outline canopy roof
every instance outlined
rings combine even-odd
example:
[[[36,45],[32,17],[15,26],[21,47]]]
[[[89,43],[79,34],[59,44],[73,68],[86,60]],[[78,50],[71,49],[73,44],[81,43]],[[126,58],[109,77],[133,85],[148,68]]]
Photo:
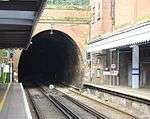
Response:
[[[89,43],[88,46],[87,51],[90,52],[98,52],[102,50],[109,49],[128,47],[132,45],[144,44],[150,41],[150,22],[146,22],[141,24],[136,25],[133,27],[125,29],[121,31],[117,31],[116,33],[111,33],[111,34],[100,37],[97,41]]]
[[[1,0],[0,3],[0,48],[27,48],[29,45],[32,34],[34,28],[42,10],[43,9],[46,2],[46,0]]]

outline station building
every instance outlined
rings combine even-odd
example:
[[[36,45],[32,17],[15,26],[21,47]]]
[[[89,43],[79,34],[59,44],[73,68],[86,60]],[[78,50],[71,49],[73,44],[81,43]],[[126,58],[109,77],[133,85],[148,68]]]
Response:
[[[88,43],[87,50],[87,60],[89,71],[89,75],[86,82],[102,85],[127,86],[134,88],[146,88],[150,87],[150,46],[149,42],[150,38],[150,9],[149,7],[150,1],[146,0],[140,1],[142,0],[129,0],[125,1],[115,0],[92,0],[91,5],[91,14],[92,18],[91,23],[91,38]]]

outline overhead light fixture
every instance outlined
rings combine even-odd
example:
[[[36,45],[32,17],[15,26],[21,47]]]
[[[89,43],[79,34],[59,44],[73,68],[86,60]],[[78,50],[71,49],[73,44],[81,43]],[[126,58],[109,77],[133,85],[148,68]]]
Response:
[[[50,31],[50,35],[54,34],[53,33],[53,24],[51,24]]]
[[[52,36],[53,32],[53,29],[51,29],[50,33]]]

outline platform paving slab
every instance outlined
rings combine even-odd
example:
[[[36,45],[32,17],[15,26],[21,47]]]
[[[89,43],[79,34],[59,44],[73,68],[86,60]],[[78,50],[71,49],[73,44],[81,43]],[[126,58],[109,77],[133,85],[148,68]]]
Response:
[[[0,103],[1,101],[2,100],[5,93],[7,89],[8,84],[4,84],[0,83]]]
[[[22,84],[18,83],[12,83],[10,86],[5,102],[2,109],[0,113],[0,119],[32,119],[31,114],[29,111],[28,104],[27,106],[26,98],[24,92],[24,88],[23,90]]]
[[[4,101],[7,94],[6,95],[9,85],[10,84],[6,84],[0,83],[0,111],[1,111],[3,104]]]

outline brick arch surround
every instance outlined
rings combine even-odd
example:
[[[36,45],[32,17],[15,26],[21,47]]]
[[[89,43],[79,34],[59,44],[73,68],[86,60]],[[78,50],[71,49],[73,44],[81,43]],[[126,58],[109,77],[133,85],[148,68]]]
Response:
[[[53,24],[53,29],[64,32],[65,33],[69,35],[74,41],[78,46],[81,53],[81,58],[82,56],[83,61],[81,64],[81,67],[83,71],[84,69],[84,63],[82,63],[85,61],[86,45],[87,41],[89,38],[89,25],[87,24],[70,24],[72,23],[68,24],[64,24],[60,23],[62,24],[55,23],[57,24]],[[51,27],[51,23],[46,22],[48,21],[42,22],[39,21],[39,22],[35,28],[34,32],[33,37],[37,34],[43,31],[50,30]],[[14,63],[14,69],[17,73],[18,71],[18,66],[20,57],[22,50],[16,50],[15,55],[16,53],[16,59]]]
[[[51,30],[47,30],[39,33],[32,38],[32,43],[28,49],[29,50],[24,50],[22,51],[20,59],[18,69],[19,67],[19,80],[23,82],[32,80],[37,80],[37,77],[42,77],[45,82],[49,81],[54,83],[58,83],[62,82],[70,84],[72,84],[80,86],[83,75],[81,66],[82,68],[83,61],[81,53],[79,48],[75,41],[68,35],[63,32],[56,30],[52,30],[54,34],[51,34]],[[51,80],[55,78],[55,81]],[[56,73],[56,77],[54,76]],[[44,63],[43,64],[43,65],[40,64]]]
[[[63,32],[67,34],[73,39],[74,39],[74,40],[79,47],[83,56],[84,52],[85,54],[85,46],[86,48],[85,44],[89,37],[88,38],[89,30],[89,25],[87,24],[57,24],[59,23],[55,24],[52,25],[54,30],[62,31]],[[33,35],[34,36],[39,33],[43,31],[50,30],[51,28],[51,23],[41,22],[39,22],[36,27]]]

